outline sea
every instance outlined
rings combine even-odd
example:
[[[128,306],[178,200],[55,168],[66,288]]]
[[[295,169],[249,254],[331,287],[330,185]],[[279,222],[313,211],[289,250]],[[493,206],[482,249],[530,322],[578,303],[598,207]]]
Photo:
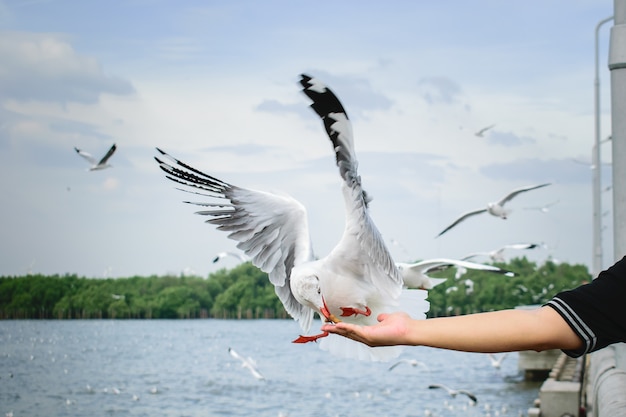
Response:
[[[390,362],[370,362],[334,357],[314,343],[302,344],[290,343],[302,332],[293,320],[233,320],[197,319],[193,320],[14,320],[0,321],[0,416],[14,417],[97,416],[247,416],[289,417],[420,416],[526,416],[536,397],[541,383],[525,381],[518,367],[518,353],[509,353],[503,360],[500,368],[493,367],[487,354],[458,352],[424,347],[406,347],[399,358]],[[229,353],[229,348],[252,361],[263,378],[258,378]],[[477,398],[475,403],[462,393],[453,397],[442,388],[430,389],[431,384],[442,384],[454,389],[470,391]]]

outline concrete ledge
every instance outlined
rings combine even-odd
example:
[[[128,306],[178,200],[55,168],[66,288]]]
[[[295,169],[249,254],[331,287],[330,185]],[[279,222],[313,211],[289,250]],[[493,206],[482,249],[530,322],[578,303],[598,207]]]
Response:
[[[621,369],[617,366],[616,357],[616,349],[625,349],[622,344],[607,347],[590,355],[590,365],[588,395],[588,409],[591,409],[593,417],[626,417],[626,370]]]
[[[541,381],[546,379],[562,352],[559,350],[547,350],[542,352],[528,351],[523,351],[519,352],[518,369],[524,371],[525,379],[533,381]]]
[[[539,395],[541,407],[541,417],[561,417],[565,415],[578,416],[580,407],[580,396],[581,382],[559,381],[550,378],[545,381],[540,390]]]
[[[549,377],[544,382],[539,391],[539,397],[534,407],[528,410],[528,417],[562,417],[567,416],[578,417],[581,406],[581,393],[583,369],[583,359],[577,359],[571,358],[559,351],[559,355],[549,373]]]

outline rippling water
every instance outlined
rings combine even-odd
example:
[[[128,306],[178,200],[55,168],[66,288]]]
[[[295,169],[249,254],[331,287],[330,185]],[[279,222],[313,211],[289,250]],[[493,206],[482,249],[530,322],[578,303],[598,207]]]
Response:
[[[297,324],[290,320],[149,320],[75,321],[0,321],[0,417],[12,412],[14,416],[265,416],[279,417],[314,416],[518,416],[525,415],[537,395],[539,384],[524,382],[517,369],[517,354],[509,354],[499,371],[492,367],[487,355],[457,352],[421,347],[407,347],[401,358],[427,362],[429,370],[402,364],[389,372],[390,363],[372,363],[340,359],[329,355],[313,344],[296,345],[289,342],[300,333]],[[470,389],[478,398],[478,403],[472,406],[465,396],[450,397],[441,390],[427,389],[430,383],[442,383],[453,387]],[[265,380],[257,380],[228,353],[229,346],[242,355],[254,358]]]

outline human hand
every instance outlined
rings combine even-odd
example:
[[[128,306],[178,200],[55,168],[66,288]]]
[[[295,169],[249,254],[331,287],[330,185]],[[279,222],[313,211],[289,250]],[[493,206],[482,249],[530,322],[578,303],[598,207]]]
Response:
[[[341,321],[335,324],[326,324],[321,327],[322,331],[340,335],[365,344],[372,347],[377,346],[388,346],[408,344],[410,324],[413,320],[409,315],[403,312],[397,312],[389,314],[382,313],[376,318],[380,323],[369,326],[362,326]]]

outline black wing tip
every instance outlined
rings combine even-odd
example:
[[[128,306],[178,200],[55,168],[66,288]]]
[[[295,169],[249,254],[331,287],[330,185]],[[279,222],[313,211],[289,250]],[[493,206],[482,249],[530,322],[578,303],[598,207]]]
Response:
[[[303,73],[301,74],[300,75],[300,82],[302,85],[306,87],[310,82],[310,81],[314,78],[304,73]]]

